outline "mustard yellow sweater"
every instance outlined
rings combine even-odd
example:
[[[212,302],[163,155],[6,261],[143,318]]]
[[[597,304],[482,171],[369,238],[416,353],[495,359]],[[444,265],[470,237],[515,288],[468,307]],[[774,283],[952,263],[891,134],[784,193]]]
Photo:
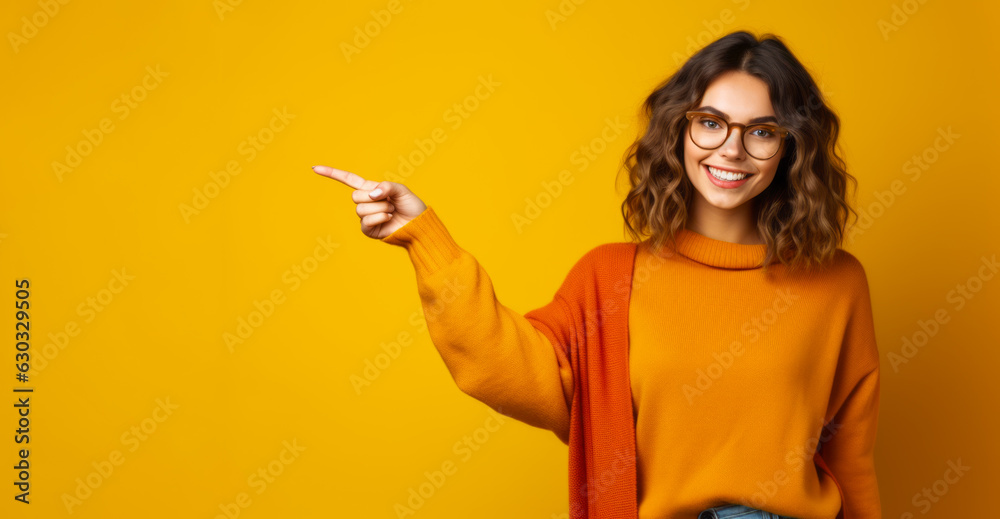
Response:
[[[879,360],[865,270],[856,258],[842,249],[823,271],[794,275],[775,262],[766,276],[757,265],[764,256],[765,245],[744,245],[715,240],[686,229],[678,236],[676,253],[650,250],[646,241],[637,246],[628,307],[628,369],[635,431],[638,517],[643,518],[691,519],[707,507],[736,503],[799,519],[881,519],[874,455],[879,399]],[[457,245],[431,207],[382,241],[406,248],[413,264],[431,338],[460,390],[528,424],[549,429],[567,443],[574,382],[568,359],[524,315],[499,303],[484,267]],[[836,479],[813,464],[817,448]]]

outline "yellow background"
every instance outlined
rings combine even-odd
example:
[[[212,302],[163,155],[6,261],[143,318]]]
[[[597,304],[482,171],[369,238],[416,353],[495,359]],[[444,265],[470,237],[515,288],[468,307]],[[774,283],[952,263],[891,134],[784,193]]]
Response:
[[[3,102],[0,207],[0,283],[4,312],[1,436],[2,517],[226,517],[355,517],[392,518],[430,473],[451,461],[456,469],[415,512],[415,517],[566,517],[566,449],[552,433],[509,420],[489,433],[489,409],[457,390],[425,330],[411,265],[404,251],[362,236],[349,188],[309,170],[323,163],[381,181],[439,127],[446,136],[403,181],[442,216],[456,240],[486,267],[503,303],[523,313],[548,302],[574,260],[599,243],[624,240],[615,179],[622,152],[635,137],[639,103],[696,48],[734,29],[779,33],[811,71],[843,121],[842,142],[851,171],[859,180],[857,203],[876,217],[844,247],[862,260],[870,281],[883,371],[877,464],[885,517],[956,517],[986,511],[997,482],[998,280],[984,280],[960,309],[949,293],[978,274],[981,259],[1000,253],[997,225],[997,8],[995,3],[885,0],[810,4],[756,0],[691,2],[343,2],[245,1],[220,12],[219,2],[45,2],[18,0],[5,3],[0,23],[7,45],[0,50]],[[14,281],[29,278],[32,332],[30,506],[14,502],[14,375]],[[887,358],[942,308],[949,318],[909,362],[893,370]],[[518,229],[511,221],[565,169],[572,179],[529,224]],[[228,348],[224,338],[277,290],[281,300],[243,343]],[[924,508],[912,498],[942,479],[952,459],[972,468]],[[114,124],[70,172],[53,169],[105,120]],[[351,380],[379,358],[385,368],[358,392]],[[935,158],[917,179],[907,167],[914,155]],[[65,499],[89,479],[90,494],[68,509]],[[607,121],[617,118],[627,129],[599,143]],[[410,341],[387,366],[381,354],[399,339]],[[932,152],[938,135],[949,128],[960,137]],[[580,146],[606,148],[583,167]],[[453,105],[476,106],[457,124]],[[454,448],[466,436],[474,437],[475,452]],[[488,95],[476,85],[490,76],[497,85]],[[197,214],[182,211],[208,190]],[[61,343],[59,333],[74,323],[79,332]],[[126,114],[121,96],[141,98]],[[218,181],[232,160],[240,173]],[[250,137],[268,141],[249,155]],[[114,280],[116,271],[134,277],[124,286]],[[906,192],[878,198],[894,184]],[[328,255],[318,239],[336,243]],[[87,313],[88,298],[103,308]],[[294,441],[303,451],[282,453]]]

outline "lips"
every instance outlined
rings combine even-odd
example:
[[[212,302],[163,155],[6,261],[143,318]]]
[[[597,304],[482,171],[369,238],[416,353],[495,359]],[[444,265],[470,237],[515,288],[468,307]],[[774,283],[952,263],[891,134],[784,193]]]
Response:
[[[743,171],[709,165],[705,165],[710,174],[723,181],[739,181],[753,175],[753,173]]]
[[[723,170],[714,166],[703,165],[703,171],[709,181],[716,186],[725,189],[735,189],[747,183],[753,174],[742,172],[737,175],[728,170]],[[724,177],[721,179],[713,174],[712,169]],[[732,177],[735,180],[727,180]]]

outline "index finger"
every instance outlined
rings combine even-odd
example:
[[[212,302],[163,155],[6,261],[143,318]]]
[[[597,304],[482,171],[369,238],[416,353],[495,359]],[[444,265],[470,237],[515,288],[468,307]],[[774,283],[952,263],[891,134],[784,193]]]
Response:
[[[311,167],[315,172],[321,175],[337,180],[346,185],[356,189],[371,190],[379,184],[375,181],[367,180],[360,176],[351,172],[321,165]]]

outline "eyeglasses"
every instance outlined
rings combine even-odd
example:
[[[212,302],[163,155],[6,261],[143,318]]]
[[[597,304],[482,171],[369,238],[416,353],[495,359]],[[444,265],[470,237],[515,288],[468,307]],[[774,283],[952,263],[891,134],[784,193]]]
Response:
[[[731,127],[741,127],[741,142],[748,155],[760,160],[767,160],[777,154],[789,134],[788,130],[776,125],[766,123],[745,125],[740,123],[731,123],[713,113],[694,111],[689,111],[685,113],[689,123],[689,133],[692,140],[699,148],[710,150],[718,149],[728,139]]]

